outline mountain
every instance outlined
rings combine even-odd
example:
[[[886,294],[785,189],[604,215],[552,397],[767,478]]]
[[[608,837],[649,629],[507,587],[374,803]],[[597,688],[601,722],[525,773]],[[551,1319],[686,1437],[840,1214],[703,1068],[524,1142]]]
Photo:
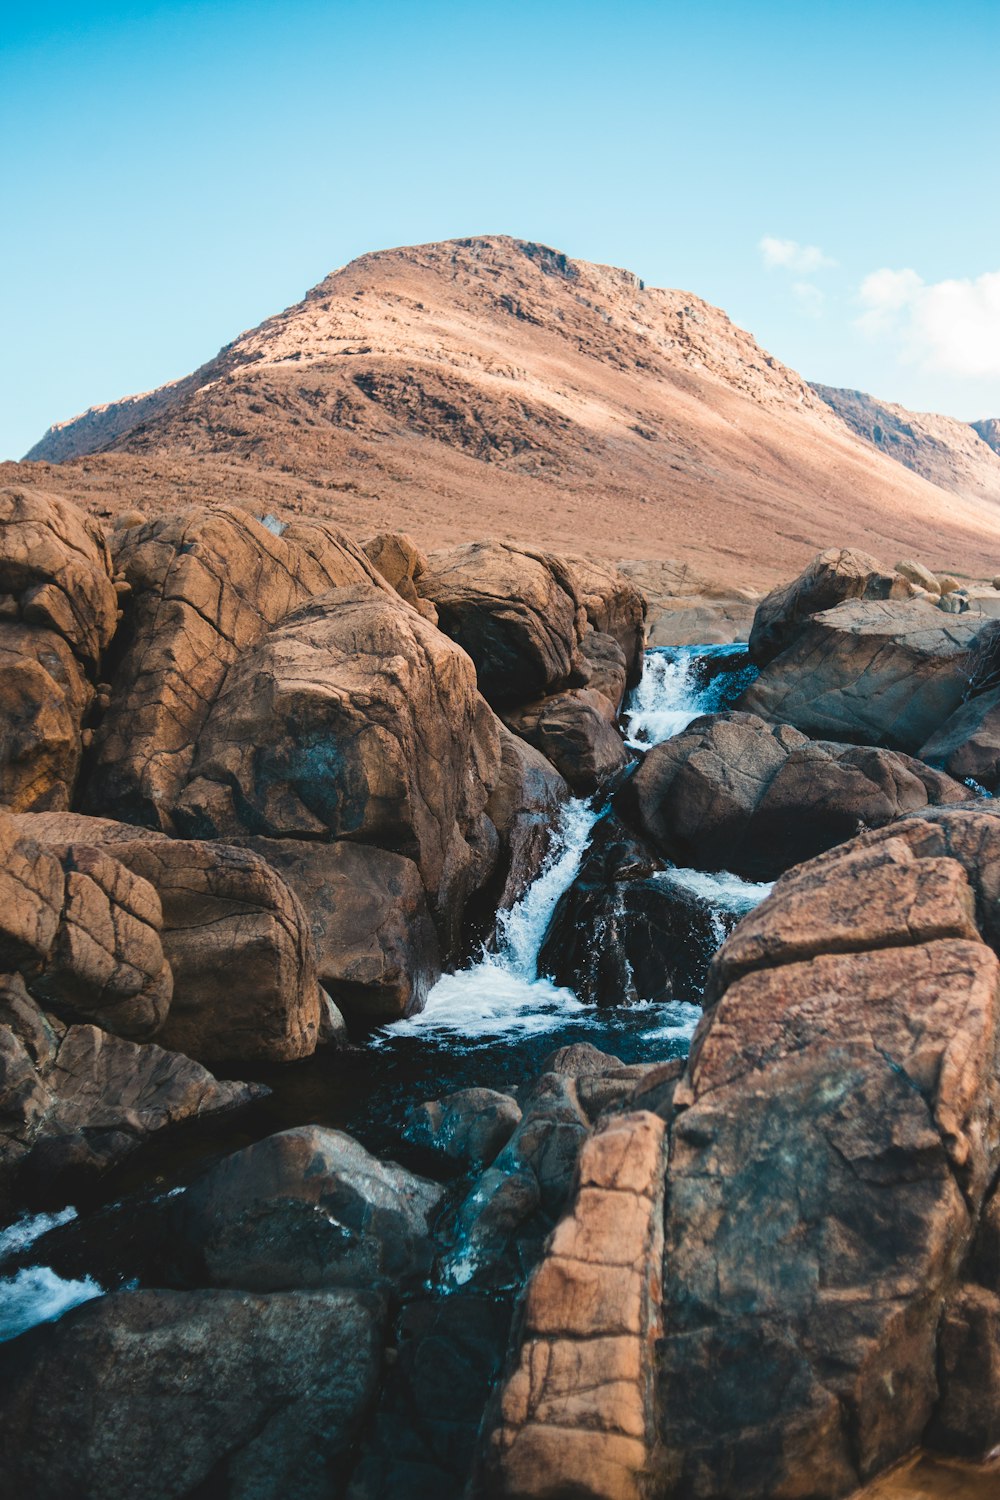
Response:
[[[487,533],[600,556],[678,560],[717,582],[766,584],[795,572],[820,546],[851,543],[895,560],[903,553],[974,575],[1000,571],[1000,507],[982,493],[953,494],[903,468],[856,436],[809,386],[715,308],[688,292],[649,288],[630,272],[571,259],[545,246],[493,235],[367,254],[326,278],[300,302],[239,337],[193,374],[151,393],[99,407],[53,427],[20,465],[0,466],[0,482],[30,480],[75,496],[105,515],[137,504],[148,510],[221,496],[279,515],[316,512],[364,534],[389,527],[410,530],[425,547]]]
[[[1000,504],[1000,423],[995,419],[971,424],[936,414],[914,413],[897,404],[880,401],[864,392],[839,389],[813,383],[812,388],[855,433],[872,446],[931,482],[968,499]]]

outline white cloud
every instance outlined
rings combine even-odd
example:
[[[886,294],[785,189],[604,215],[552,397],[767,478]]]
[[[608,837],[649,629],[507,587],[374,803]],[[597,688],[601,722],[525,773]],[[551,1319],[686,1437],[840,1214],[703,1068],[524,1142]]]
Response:
[[[808,282],[796,281],[792,287],[792,292],[801,310],[809,316],[818,318],[822,316],[826,299],[824,292],[818,287]]]
[[[988,272],[976,278],[956,279],[927,284],[913,269],[893,270],[884,267],[864,278],[858,295],[865,310],[857,320],[857,326],[870,335],[896,338],[903,360],[929,370],[970,377],[1000,377],[1000,271]]]
[[[787,240],[766,236],[759,241],[759,247],[766,269],[780,268],[803,274],[807,274],[835,266],[837,262],[829,257],[817,246],[805,246],[794,240]]]

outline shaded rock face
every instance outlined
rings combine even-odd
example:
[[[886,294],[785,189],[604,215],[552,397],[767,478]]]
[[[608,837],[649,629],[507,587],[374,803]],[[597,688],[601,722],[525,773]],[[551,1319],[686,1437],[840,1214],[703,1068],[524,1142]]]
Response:
[[[895,751],[809,740],[790,725],[772,725],[750,713],[734,712],[697,719],[681,734],[652,748],[617,800],[622,811],[663,856],[682,866],[711,870],[726,869],[751,880],[771,880],[791,867],[867,829],[932,804],[961,802],[968,797],[967,789],[917,760]]]
[[[995,687],[961,704],[930,737],[921,748],[920,757],[963,781],[970,779],[993,794],[1000,788],[1000,688]]]
[[[437,624],[437,611],[429,601],[421,598],[416,584],[427,568],[427,559],[410,536],[402,533],[383,532],[365,542],[363,551],[377,571],[397,594],[433,624]]]
[[[15,811],[68,808],[74,792],[86,736],[84,725],[94,697],[93,680],[116,628],[118,609],[107,548],[99,529],[70,502],[34,489],[0,488],[0,802]]]
[[[585,1495],[597,1500],[639,1500],[650,1492],[651,1458],[656,1443],[651,1347],[660,1331],[660,1266],[663,1250],[664,1125],[656,1116],[646,1113],[612,1118],[586,1142],[580,1157],[572,1211],[557,1225],[544,1259],[528,1284],[518,1321],[518,1348],[498,1401],[498,1417],[487,1440],[484,1468],[486,1493],[497,1496]]]
[[[313,1126],[279,1133],[225,1159],[189,1189],[177,1203],[171,1240],[181,1273],[196,1283],[268,1291],[286,1288],[345,1286],[365,1288],[386,1284],[419,1284],[431,1268],[430,1221],[441,1195],[440,1186],[372,1156],[356,1141],[339,1131]]]
[[[482,892],[482,903],[487,911],[486,926],[497,911],[510,909],[523,894],[539,871],[549,850],[553,825],[570,793],[567,783],[548,759],[539,751],[501,724],[500,729],[501,762],[498,777],[486,805],[486,813],[497,832],[500,842],[498,857],[489,885]]]
[[[388,594],[367,588],[338,590],[297,611],[255,648],[245,651],[233,666],[202,728],[187,785],[175,808],[180,828],[197,836],[217,838],[248,833],[276,838],[347,839],[386,848],[414,859],[429,895],[447,946],[455,942],[467,896],[487,877],[495,857],[496,835],[483,810],[500,768],[500,746],[495,720],[477,690],[470,658],[426,621]]]
[[[541,698],[506,712],[503,719],[507,727],[537,748],[555,767],[577,796],[589,796],[619,775],[631,762],[632,758],[621,737],[613,704],[601,693],[587,688],[568,690]]]
[[[955,857],[935,852],[945,841],[992,851],[985,869],[995,871],[1000,821],[973,810],[944,808],[865,836],[792,871],[730,937],[713,964],[706,1012],[673,1103],[664,1260],[664,1335],[659,1356],[657,1395],[663,1495],[683,1497],[842,1496],[917,1445],[948,1379],[937,1348],[939,1321],[971,1255],[985,1195],[1000,1163],[997,1067],[999,964],[980,934],[996,886]]]
[[[564,557],[572,578],[577,598],[582,605],[593,631],[611,637],[622,652],[626,671],[626,685],[630,687],[638,683],[642,670],[647,606],[645,596],[625,573],[607,564],[575,556]],[[584,651],[588,651],[585,636]]]
[[[500,707],[528,700],[563,686],[580,667],[579,643],[587,616],[577,597],[572,574],[564,562],[555,556],[498,542],[478,542],[432,555],[419,581],[419,593],[437,607],[440,627],[468,652],[475,664],[480,690],[492,706]]]
[[[239,841],[268,863],[297,896],[309,921],[319,982],[341,1012],[361,1026],[395,1020],[422,1010],[429,992],[441,975],[440,947],[418,870],[411,860],[384,850],[341,841],[330,844],[249,837]]]
[[[72,1312],[56,1325],[35,1330],[7,1347],[0,1356],[6,1397],[0,1405],[0,1443],[6,1455],[5,1470],[12,1491],[46,1500],[78,1493],[125,1500],[140,1494],[158,1500],[199,1492],[203,1485],[228,1496],[272,1500],[292,1494],[305,1500],[324,1500],[345,1476],[349,1453],[373,1395],[379,1369],[384,1315],[376,1297],[340,1292],[258,1295],[227,1291],[135,1291],[102,1298]]]
[[[791,724],[812,737],[841,739],[861,744],[881,745],[914,754],[963,701],[968,685],[970,650],[984,622],[980,616],[948,616],[918,599],[907,602],[879,601],[850,600],[811,616],[795,630],[789,644],[764,666],[759,676],[739,701],[739,707],[769,720]]]
[[[203,1061],[226,1060],[288,1061],[310,1055],[316,1048],[320,1023],[320,996],[309,924],[300,903],[283,879],[264,859],[249,850],[184,840],[148,840],[114,845],[115,858],[156,891],[163,912],[163,947],[173,975],[173,1002],[157,1037],[163,1044]]]
[[[831,548],[819,554],[803,572],[789,584],[774,590],[758,605],[750,634],[749,649],[752,661],[761,668],[790,646],[808,617],[831,609],[848,600],[908,599],[913,591],[907,579],[886,568],[869,554],[853,549]]]
[[[471,1166],[489,1166],[506,1143],[522,1118],[521,1108],[512,1096],[487,1088],[474,1087],[455,1092],[440,1100],[426,1101],[411,1111],[404,1134],[406,1139],[413,1145],[442,1154],[452,1160]]]
[[[25,990],[19,975],[0,979],[0,1204],[15,1186],[32,1199],[60,1200],[77,1191],[81,1176],[101,1172],[136,1148],[147,1136],[181,1122],[233,1108],[257,1096],[257,1088],[234,1082],[220,1083],[197,1062],[153,1044],[138,1045],[89,1025],[64,1026],[58,1019],[45,1015]]]
[[[387,587],[358,548],[329,525],[296,523],[277,536],[236,507],[216,506],[164,517],[116,534],[116,561],[130,589],[130,603],[120,642],[110,705],[96,735],[95,762],[85,789],[87,810],[170,830],[173,801],[184,783],[200,730],[233,661],[263,638],[270,628],[309,598],[332,589],[363,584]]]
[[[724,918],[684,888],[672,882],[665,862],[612,815],[599,824],[584,856],[579,873],[557,904],[539,956],[539,971],[573,990],[585,1004],[616,1005],[639,1001],[665,1001],[675,997],[692,1000],[702,991],[711,958],[725,934]]]

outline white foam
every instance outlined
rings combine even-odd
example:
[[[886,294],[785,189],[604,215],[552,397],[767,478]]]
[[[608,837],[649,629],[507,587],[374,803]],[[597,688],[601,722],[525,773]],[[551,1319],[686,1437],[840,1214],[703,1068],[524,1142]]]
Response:
[[[79,1281],[63,1279],[49,1267],[40,1266],[21,1269],[12,1277],[0,1280],[0,1342],[13,1339],[36,1325],[57,1319],[70,1309],[103,1294],[103,1288],[89,1276]]]
[[[641,1033],[642,1040],[662,1043],[682,1040],[690,1042],[703,1013],[702,1008],[699,1004],[682,1001],[671,1001],[663,1005],[656,1007],[657,1025]]]
[[[687,868],[673,868],[658,874],[658,879],[680,886],[714,906],[720,907],[726,912],[742,915],[752,910],[771,893],[774,884],[749,882],[730,872],[708,872]]]
[[[565,1024],[566,1020],[588,1012],[571,990],[538,977],[537,966],[540,949],[558,900],[574,879],[599,814],[588,801],[573,799],[566,804],[553,835],[552,847],[541,872],[518,903],[498,919],[496,951],[484,953],[479,962],[465,970],[445,976],[432,988],[423,1012],[384,1028],[385,1035],[438,1038],[443,1034],[473,1040],[491,1036],[540,1034]]]
[[[694,655],[680,652],[676,655],[653,651],[646,654],[641,680],[632,693],[624,714],[626,743],[635,748],[648,748],[680,733],[705,710],[701,707],[699,690],[690,676]]]
[[[0,1261],[21,1252],[50,1230],[72,1221],[78,1216],[75,1207],[69,1206],[62,1210],[54,1213],[42,1213],[34,1215],[23,1215],[0,1232]]]

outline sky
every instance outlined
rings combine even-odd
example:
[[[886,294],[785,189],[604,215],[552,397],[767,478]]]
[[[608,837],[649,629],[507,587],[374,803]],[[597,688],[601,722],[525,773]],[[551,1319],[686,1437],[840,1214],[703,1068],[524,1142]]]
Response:
[[[922,0],[638,3],[339,0],[146,0],[145,4],[35,2],[5,9],[0,35],[0,457],[20,457],[54,420],[188,373],[243,330],[291,303],[332,269],[369,250],[482,233],[507,233],[637,272],[648,284],[686,288],[716,304],[807,378],[967,419],[1000,414],[1000,3],[970,0],[962,7]]]

